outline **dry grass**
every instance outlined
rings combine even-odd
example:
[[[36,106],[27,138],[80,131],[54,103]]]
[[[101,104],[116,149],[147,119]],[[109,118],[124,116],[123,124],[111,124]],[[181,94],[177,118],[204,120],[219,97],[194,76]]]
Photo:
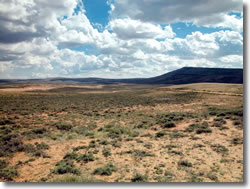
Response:
[[[77,90],[72,89],[75,85],[67,86],[50,86],[42,91],[33,87],[32,91],[22,90],[17,93],[0,91],[0,103],[2,107],[0,111],[0,128],[1,145],[13,145],[5,142],[4,137],[8,135],[13,138],[14,134],[22,136],[22,143],[24,149],[15,150],[3,153],[0,158],[8,162],[8,168],[14,168],[18,171],[18,175],[12,175],[5,170],[0,170],[0,181],[27,182],[45,181],[87,182],[103,181],[108,182],[130,182],[134,181],[153,182],[243,182],[243,121],[242,108],[243,104],[242,91],[242,85],[216,84],[193,84],[164,87],[116,85],[110,86],[76,86]],[[59,174],[53,172],[58,162],[64,159],[66,153],[73,153],[69,157],[76,169],[80,171],[81,175],[75,175],[71,173]],[[45,142],[50,148],[42,150],[47,156],[35,156],[25,151],[25,145],[39,143]],[[196,124],[196,128],[201,129],[202,133],[188,129],[192,124]],[[70,125],[67,130],[58,129],[57,124]],[[170,128],[162,126],[170,121],[176,124]],[[81,160],[89,156],[94,156],[94,161]],[[98,167],[104,174],[93,174]],[[92,93],[96,89],[100,92],[105,91],[105,93]],[[8,180],[2,175],[9,174]],[[114,167],[108,166],[111,161]],[[88,87],[91,94],[86,93]],[[207,132],[206,128],[212,132]]]

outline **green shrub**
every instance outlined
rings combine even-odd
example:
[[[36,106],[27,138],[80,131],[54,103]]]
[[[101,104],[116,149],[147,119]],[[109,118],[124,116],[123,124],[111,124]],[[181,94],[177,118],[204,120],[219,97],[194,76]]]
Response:
[[[162,131],[160,131],[156,133],[155,137],[159,138],[164,136],[165,134],[166,136],[166,132]]]
[[[70,153],[69,152],[67,153],[66,154],[63,158],[63,159],[74,160],[72,159],[77,159],[78,158],[78,154],[74,152]]]
[[[195,144],[194,143],[193,148],[201,148],[206,146],[202,144],[201,144]]]
[[[192,167],[192,163],[187,161],[188,160],[181,160],[178,162],[178,166],[187,167]]]
[[[111,173],[114,172],[118,170],[112,163],[109,163],[103,167],[98,168],[94,170],[93,174],[98,175],[105,175],[109,176],[113,174]]]
[[[14,180],[12,179],[18,176],[18,172],[15,167],[6,167],[8,168],[0,169],[0,178],[6,179],[6,180],[10,181]]]
[[[171,150],[173,148],[177,148],[179,146],[170,144],[162,147],[164,148],[168,148],[168,150]]]
[[[213,126],[218,127],[220,127],[224,124],[226,124],[226,121],[221,117],[216,117],[218,118],[214,118],[214,122]]]
[[[36,147],[32,144],[25,144],[24,146],[24,150],[23,151],[27,153],[31,153],[30,154],[36,151]]]
[[[88,146],[88,148],[95,148],[96,146],[96,141],[95,140],[91,140]]]
[[[74,150],[72,151],[78,151],[82,149],[87,149],[89,147],[82,145],[84,146],[79,146],[71,148]]]
[[[145,175],[141,175],[143,174],[136,173],[131,179],[132,182],[146,182],[147,180],[147,176]]]
[[[196,134],[207,133],[211,133],[212,131],[209,127],[209,126],[207,122],[203,122],[202,124],[193,124],[189,125],[189,127],[184,131],[190,132],[194,132],[195,130]]]
[[[151,149],[152,148],[152,144],[150,143],[145,143],[144,146],[145,147],[148,149]]]
[[[171,128],[176,127],[175,123],[173,122],[166,122],[168,123],[164,123],[164,124],[160,126],[163,128]]]
[[[23,151],[24,147],[24,145],[22,141],[20,136],[16,134],[9,134],[0,137],[0,157],[3,156],[7,156],[11,155],[16,152],[20,152]]]
[[[39,143],[36,142],[35,144],[37,149],[40,150],[46,150],[50,148],[49,145],[43,142]]]
[[[171,178],[175,177],[175,175],[171,172],[167,170],[166,170],[164,174],[166,177],[170,179]]]
[[[0,169],[6,168],[8,164],[5,160],[0,160]]]
[[[62,160],[56,164],[56,167],[53,171],[52,169],[52,173],[59,174],[63,174],[70,173],[78,175],[80,175],[80,170],[77,168],[75,166],[73,162],[74,161],[68,160]]]
[[[107,145],[111,143],[110,142],[106,140],[103,140],[99,141],[99,144],[103,145]]]
[[[174,132],[169,134],[170,138],[176,138],[187,137],[188,135],[180,132],[174,131]]]
[[[46,153],[40,150],[38,150],[32,154],[35,155],[33,156],[46,158],[51,158],[51,156],[50,156]]]
[[[92,153],[82,154],[78,154],[74,152],[70,152],[72,153],[67,153],[64,157],[65,160],[76,160],[78,162],[82,162],[87,163],[91,161],[94,161],[95,159]]]
[[[89,130],[95,130],[93,129],[97,128],[97,124],[95,122],[91,122],[87,124],[89,125],[86,127],[88,131]]]
[[[110,138],[112,138],[112,139],[121,137],[123,134],[127,134],[127,130],[125,128],[121,127],[113,127],[105,130],[109,133],[106,135]]]
[[[201,127],[200,124],[192,124],[188,126],[189,127],[184,130],[188,132],[193,132],[197,129]]]
[[[137,158],[141,158],[149,156],[149,157],[153,157],[154,155],[148,152],[142,150],[138,150],[136,149],[132,151],[133,155]]]
[[[139,136],[139,132],[134,130],[130,132],[127,131],[127,134],[131,137],[138,137]]]
[[[208,178],[214,181],[218,181],[218,180],[217,176],[210,172],[207,174],[207,178]]]
[[[196,130],[196,134],[207,133],[212,133],[212,130],[209,128],[201,128]]]
[[[60,182],[65,183],[63,182],[68,183],[88,183],[92,182],[90,183],[96,182],[94,183],[99,182],[104,182],[100,180],[97,180],[97,179],[87,176],[72,176],[67,175],[67,176],[60,178],[55,179],[51,182],[55,182],[60,183]]]
[[[106,157],[111,156],[111,152],[109,148],[105,148],[102,150],[102,154]]]
[[[65,130],[70,131],[68,130],[72,129],[72,125],[68,123],[57,123],[56,126],[57,129],[61,130]]]
[[[116,148],[120,148],[121,146],[121,144],[118,140],[114,140],[110,142],[111,145]]]
[[[232,139],[232,144],[236,145],[239,144],[243,144],[243,139],[238,137]]]
[[[217,113],[212,111],[213,112],[209,112],[209,115],[213,116],[217,115]]]
[[[35,146],[31,144],[25,144],[23,147],[23,151],[27,153],[32,155],[33,156],[46,158],[50,158],[50,156],[42,150],[44,150],[49,149],[49,145],[46,145],[48,144],[41,142],[43,143],[38,144],[40,143],[35,143]]]
[[[32,129],[31,132],[35,134],[41,134],[39,135],[44,134],[47,132],[47,129],[43,128],[34,128],[36,129]]]
[[[237,120],[238,121],[234,121],[233,124],[234,125],[236,126],[241,125],[241,122]]]
[[[77,157],[76,161],[77,159],[77,163],[78,162],[84,161],[82,162],[87,163],[91,161],[94,161],[95,159],[92,153],[87,153],[89,154],[81,154]]]
[[[228,153],[229,150],[224,146],[219,144],[213,144],[215,145],[211,145],[212,150],[213,150],[218,153],[220,153],[224,155],[224,154]]]
[[[4,136],[5,135],[9,134],[13,131],[8,127],[6,126],[2,126],[1,128],[0,126],[0,137]]]
[[[182,156],[184,154],[180,151],[179,151],[172,150],[168,151],[168,153]]]
[[[13,123],[16,123],[11,120],[7,118],[1,118],[0,121],[0,125],[15,124]]]
[[[155,166],[157,167],[154,167],[155,171],[155,173],[159,175],[162,174],[163,174],[163,168],[162,170],[159,166]]]
[[[72,131],[73,131],[80,135],[84,135],[89,132],[88,131],[87,127],[81,126],[79,126],[72,129]]]
[[[196,174],[191,173],[191,178],[189,178],[189,182],[203,182],[203,179],[198,177]]]

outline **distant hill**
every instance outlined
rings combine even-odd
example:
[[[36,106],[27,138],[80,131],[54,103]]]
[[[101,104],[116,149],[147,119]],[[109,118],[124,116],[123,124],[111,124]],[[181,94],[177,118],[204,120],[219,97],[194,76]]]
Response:
[[[142,84],[178,84],[201,83],[207,82],[212,83],[228,83],[243,84],[243,69],[239,69],[217,68],[209,68],[187,67],[182,68],[156,77],[149,78],[145,78],[123,79],[115,79],[93,78],[59,78],[41,79],[19,80],[0,80],[0,84],[7,84],[18,83],[22,84],[35,83],[90,83],[106,84],[119,83]]]
[[[215,83],[237,83],[242,84],[243,82],[243,69],[239,69],[217,68],[201,68],[190,67],[186,67],[155,77],[147,79],[147,83],[154,84],[179,84],[198,83],[202,83],[206,82]]]

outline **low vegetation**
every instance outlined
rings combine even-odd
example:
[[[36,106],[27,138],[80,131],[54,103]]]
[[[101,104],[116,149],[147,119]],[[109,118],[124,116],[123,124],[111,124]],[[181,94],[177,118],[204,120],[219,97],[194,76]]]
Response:
[[[16,86],[16,92],[5,92],[0,89],[0,181],[7,182],[140,182],[243,182],[243,108],[242,85],[220,84],[198,84],[175,86],[109,84],[109,85],[70,85],[59,84],[48,90],[18,91],[22,86]]]

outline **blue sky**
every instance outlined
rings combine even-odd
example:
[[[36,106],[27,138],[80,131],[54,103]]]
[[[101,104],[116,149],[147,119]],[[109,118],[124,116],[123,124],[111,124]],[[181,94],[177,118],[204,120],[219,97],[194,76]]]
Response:
[[[100,24],[104,27],[108,24],[109,20],[109,15],[110,7],[107,3],[106,0],[85,0],[84,3],[84,7],[86,11],[86,15],[90,21],[92,23],[96,23]]]
[[[63,0],[59,2],[48,0],[23,0],[22,2],[8,1],[0,2],[0,78],[36,78],[59,77],[94,77],[117,78],[148,77],[156,76],[185,66],[243,68],[243,2],[239,0],[218,1],[214,0],[202,0],[198,1],[188,0],[184,1],[180,0],[149,0],[145,1],[137,0]]]

